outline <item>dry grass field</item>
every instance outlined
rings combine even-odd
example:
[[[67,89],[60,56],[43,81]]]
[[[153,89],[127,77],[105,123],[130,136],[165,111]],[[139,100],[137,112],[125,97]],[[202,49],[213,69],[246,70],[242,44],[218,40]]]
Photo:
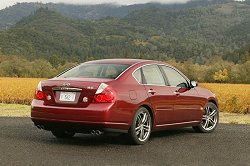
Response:
[[[219,102],[219,107],[222,112],[241,113],[250,113],[250,84],[228,84],[206,83],[200,83],[199,86],[207,88],[217,95]],[[25,104],[29,105],[34,95],[34,91],[38,83],[43,78],[0,78],[0,102],[3,103]]]
[[[227,84],[209,83],[200,83],[200,85],[198,86],[204,87],[210,90],[214,93],[215,93],[219,101],[219,107],[222,112],[241,113],[250,113],[250,84]]]
[[[30,104],[31,101],[34,95],[35,87],[36,89],[37,85],[41,79],[42,78],[11,78],[3,77],[1,78],[0,79],[0,102],[2,103],[6,103],[25,104]]]

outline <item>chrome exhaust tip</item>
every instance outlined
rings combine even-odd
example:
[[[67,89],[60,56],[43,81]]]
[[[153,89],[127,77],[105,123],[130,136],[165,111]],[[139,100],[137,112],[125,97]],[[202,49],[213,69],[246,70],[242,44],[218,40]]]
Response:
[[[104,133],[103,132],[99,130],[96,130],[96,135],[100,135]]]
[[[90,134],[95,135],[100,135],[104,133],[105,132],[103,132],[99,130],[91,130]]]
[[[41,126],[40,125],[36,125],[37,128],[40,129],[41,129]]]
[[[96,131],[95,130],[91,130],[91,132],[89,132],[93,135],[96,135]]]
[[[42,125],[39,127],[42,129],[46,128]]]

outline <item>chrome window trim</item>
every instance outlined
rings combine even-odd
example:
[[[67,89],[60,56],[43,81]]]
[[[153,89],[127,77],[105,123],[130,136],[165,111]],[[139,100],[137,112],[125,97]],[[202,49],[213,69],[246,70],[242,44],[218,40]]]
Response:
[[[83,90],[79,88],[75,88],[61,87],[55,87],[51,89],[54,91],[66,91],[79,92]]]
[[[134,75],[135,71],[136,71],[145,66],[151,65],[155,65],[164,66],[168,67],[174,70],[180,74],[187,82],[191,82],[190,81],[184,74],[173,67],[167,64],[157,63],[153,63],[151,64],[145,64],[135,69],[132,73],[132,75],[138,84],[143,85],[159,86],[171,87],[175,87],[176,89],[176,86],[166,85],[149,84],[143,84],[139,83],[139,82],[135,77]]]
[[[145,84],[139,83],[139,82],[135,77],[134,75],[135,71],[136,71],[143,67],[151,65],[158,65],[158,63],[152,63],[150,64],[145,64],[135,69],[132,73],[132,75],[138,84],[142,85],[146,85],[157,86],[167,86],[165,85],[151,84]]]

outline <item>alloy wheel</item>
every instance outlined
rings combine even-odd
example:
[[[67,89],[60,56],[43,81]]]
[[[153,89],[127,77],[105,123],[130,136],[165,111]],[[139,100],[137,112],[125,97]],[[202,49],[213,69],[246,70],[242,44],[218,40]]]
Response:
[[[204,130],[209,131],[214,129],[217,124],[218,120],[218,111],[217,107],[214,107],[214,105],[207,105],[204,110],[204,114],[203,114],[201,126]]]
[[[151,118],[148,116],[150,116],[147,112],[143,111],[144,112],[141,112],[137,115],[135,129],[136,134],[137,138],[141,141],[145,141],[149,137],[151,130]]]

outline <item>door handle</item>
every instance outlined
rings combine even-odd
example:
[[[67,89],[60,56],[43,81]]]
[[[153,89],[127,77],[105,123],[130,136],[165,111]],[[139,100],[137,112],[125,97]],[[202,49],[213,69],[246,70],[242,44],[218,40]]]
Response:
[[[152,89],[150,89],[149,88],[148,93],[151,93],[153,96],[156,92],[156,91]]]

